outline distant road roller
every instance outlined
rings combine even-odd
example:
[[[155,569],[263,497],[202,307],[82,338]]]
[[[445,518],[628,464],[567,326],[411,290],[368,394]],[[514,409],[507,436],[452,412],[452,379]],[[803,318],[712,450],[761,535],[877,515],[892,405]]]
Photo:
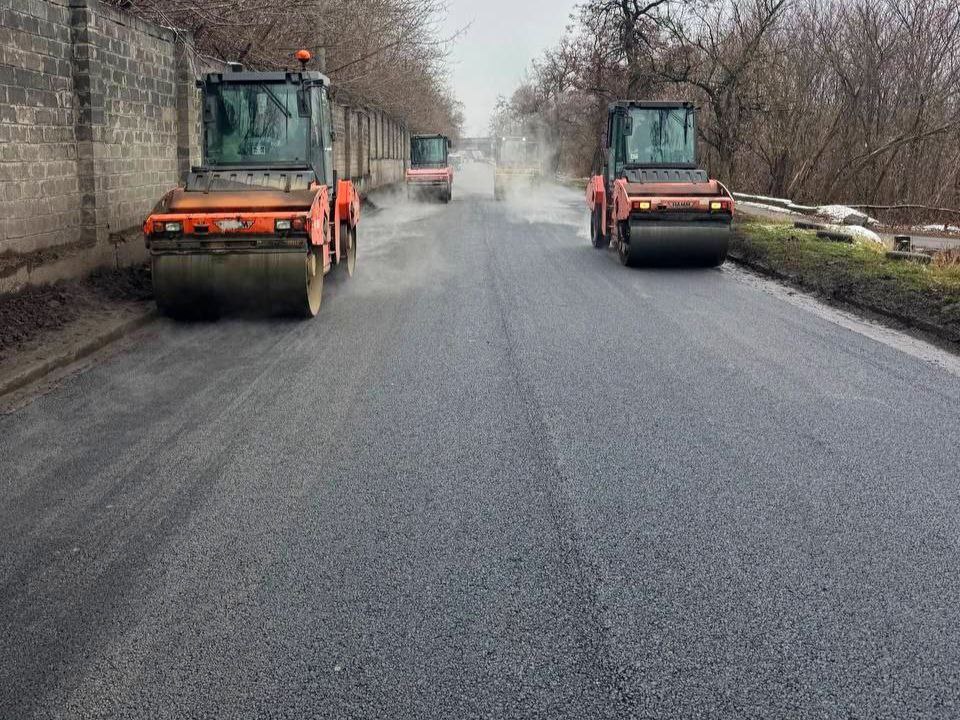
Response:
[[[524,137],[503,137],[498,140],[496,146],[496,158],[494,182],[494,200],[503,200],[510,191],[528,191],[543,180],[543,159],[540,142]]]
[[[410,167],[405,172],[405,182],[408,198],[430,195],[437,197],[441,202],[448,203],[452,197],[454,172],[449,160],[450,141],[446,136],[436,134],[432,135],[416,135],[411,137]]]
[[[598,154],[594,172],[586,188],[586,201],[591,212],[590,231],[592,244],[598,248],[615,247],[622,263],[629,266],[719,266],[726,260],[734,208],[734,198],[723,184],[709,177],[696,163],[696,137],[695,108],[690,102],[622,101],[610,105],[604,142]]]
[[[328,77],[318,72],[308,71],[309,51],[299,51],[300,70],[281,72],[248,72],[234,63],[227,72],[208,74],[200,82],[203,106],[203,164],[190,171],[181,185],[165,194],[146,220],[143,229],[151,260],[154,291],[159,311],[172,317],[210,316],[233,310],[247,310],[258,313],[314,317],[320,309],[324,276],[336,268],[350,276],[355,272],[360,199],[351,181],[337,179],[333,166],[333,130]]]

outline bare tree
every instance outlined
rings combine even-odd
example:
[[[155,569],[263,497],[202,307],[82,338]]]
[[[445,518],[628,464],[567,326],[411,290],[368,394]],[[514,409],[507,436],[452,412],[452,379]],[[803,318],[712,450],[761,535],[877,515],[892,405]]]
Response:
[[[259,0],[111,0],[162,25],[192,33],[198,52],[211,58],[239,61],[254,68],[274,68],[294,65],[293,52],[303,47],[323,56],[337,94],[374,105],[405,120],[413,130],[445,131],[454,135],[462,123],[462,112],[447,82],[447,56],[455,36],[445,36],[441,28],[446,9],[445,0],[290,0],[280,3]]]
[[[856,203],[904,214],[926,212],[941,219],[960,204],[960,7],[955,0],[741,0],[588,0],[559,44],[532,64],[529,78],[508,104],[517,123],[535,117],[557,141],[560,165],[568,172],[587,173],[608,102],[617,98],[685,98],[695,100],[699,109],[702,163],[723,180],[742,189],[787,195],[801,201]]]
[[[694,4],[681,7],[660,20],[666,42],[661,59],[655,60],[655,72],[663,81],[692,89],[705,103],[706,117],[701,113],[700,135],[714,151],[718,164],[717,173],[724,177],[734,177],[736,159],[746,140],[751,120],[761,109],[762,99],[756,85],[761,70],[773,54],[768,38],[789,0],[731,0],[727,2]]]

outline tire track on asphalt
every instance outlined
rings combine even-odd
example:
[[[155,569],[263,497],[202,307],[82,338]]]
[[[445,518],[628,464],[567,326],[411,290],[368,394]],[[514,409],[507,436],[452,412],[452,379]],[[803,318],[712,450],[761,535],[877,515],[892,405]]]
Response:
[[[487,275],[493,283],[511,376],[522,404],[531,434],[540,440],[541,453],[537,463],[545,469],[546,476],[531,480],[540,483],[545,496],[550,500],[549,514],[555,530],[559,556],[564,559],[571,586],[576,588],[581,620],[588,635],[598,693],[606,700],[607,717],[616,718],[634,717],[637,700],[631,688],[639,685],[633,680],[634,668],[618,660],[601,596],[604,573],[602,565],[589,549],[585,540],[586,534],[570,500],[569,486],[575,480],[566,476],[561,467],[559,449],[547,427],[543,405],[535,388],[524,371],[518,336],[509,319],[510,294],[503,284],[503,275],[495,263],[500,254],[491,241],[491,234],[485,231],[483,238],[487,248]]]

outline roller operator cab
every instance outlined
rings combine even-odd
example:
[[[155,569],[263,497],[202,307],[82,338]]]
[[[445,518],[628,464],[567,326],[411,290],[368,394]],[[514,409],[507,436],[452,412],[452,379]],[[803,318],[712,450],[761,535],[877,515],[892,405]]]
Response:
[[[698,167],[696,159],[696,113],[692,102],[644,102],[619,102],[610,106],[605,136],[586,194],[591,216],[590,230],[593,246],[600,248],[614,245],[624,265],[716,266],[725,262],[735,202],[727,188]]]
[[[494,196],[496,200],[503,200],[508,193],[517,190],[528,190],[542,181],[543,173],[543,156],[541,144],[532,138],[522,137],[503,137],[497,142],[496,149]]]
[[[340,266],[350,276],[355,270],[359,196],[350,180],[337,180],[333,165],[333,130],[328,78],[305,68],[310,55],[303,50],[296,56],[304,65],[296,72],[246,72],[234,65],[229,72],[208,74],[200,82],[203,106],[203,164],[192,169],[180,186],[164,195],[145,222],[144,231],[152,264],[155,295],[160,311],[173,316],[211,315],[235,307],[270,314],[290,314],[312,317],[319,311],[324,275]]]
[[[453,169],[449,161],[450,140],[445,136],[436,134],[434,135],[415,135],[411,137],[410,156],[410,165],[405,174],[405,181],[408,197],[421,196],[430,196],[435,197],[446,203],[452,199]]]

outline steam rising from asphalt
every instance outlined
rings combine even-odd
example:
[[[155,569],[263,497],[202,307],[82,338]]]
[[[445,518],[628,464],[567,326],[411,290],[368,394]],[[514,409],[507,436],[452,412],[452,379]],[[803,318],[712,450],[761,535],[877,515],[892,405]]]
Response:
[[[586,241],[590,240],[589,217],[584,197],[585,187],[565,185],[556,181],[547,168],[553,165],[551,159],[558,156],[558,149],[540,133],[535,132],[531,135],[529,129],[525,135],[539,144],[542,159],[545,170],[540,181],[531,185],[521,182],[507,186],[506,195],[502,202],[509,220],[517,223],[563,225],[576,227],[576,237]],[[490,165],[490,173],[494,172],[496,166]]]
[[[508,191],[504,203],[507,216],[511,222],[535,225],[550,224],[574,227],[578,238],[589,241],[589,216],[582,193],[578,192],[571,188],[557,184],[551,180],[546,179],[539,184],[529,187],[518,186]]]
[[[411,237],[415,237],[423,231],[419,223],[441,212],[445,206],[438,201],[407,199],[405,188],[401,183],[381,190],[374,191],[369,198],[375,207],[366,207],[362,209],[359,230],[362,237],[358,247],[358,261],[365,257],[372,257],[391,251],[394,246]]]
[[[493,165],[482,163],[469,163],[457,176],[455,183],[455,196],[463,197],[468,196],[475,200],[487,200],[493,202],[492,211],[503,213],[513,223],[533,225],[563,225],[575,228],[577,237],[589,242],[589,217],[581,190],[557,183],[554,179],[546,175],[538,183],[530,184],[520,182],[508,187],[503,201],[493,201],[495,169]]]
[[[368,298],[372,296],[386,302],[410,288],[437,282],[447,271],[441,243],[449,242],[449,238],[437,236],[423,241],[425,235],[434,232],[434,224],[429,220],[451,208],[437,199],[427,198],[408,198],[403,183],[375,191],[368,196],[373,206],[362,209],[358,237],[358,275],[351,292]],[[457,187],[455,183],[453,195],[456,199]],[[403,256],[415,253],[413,258]]]

